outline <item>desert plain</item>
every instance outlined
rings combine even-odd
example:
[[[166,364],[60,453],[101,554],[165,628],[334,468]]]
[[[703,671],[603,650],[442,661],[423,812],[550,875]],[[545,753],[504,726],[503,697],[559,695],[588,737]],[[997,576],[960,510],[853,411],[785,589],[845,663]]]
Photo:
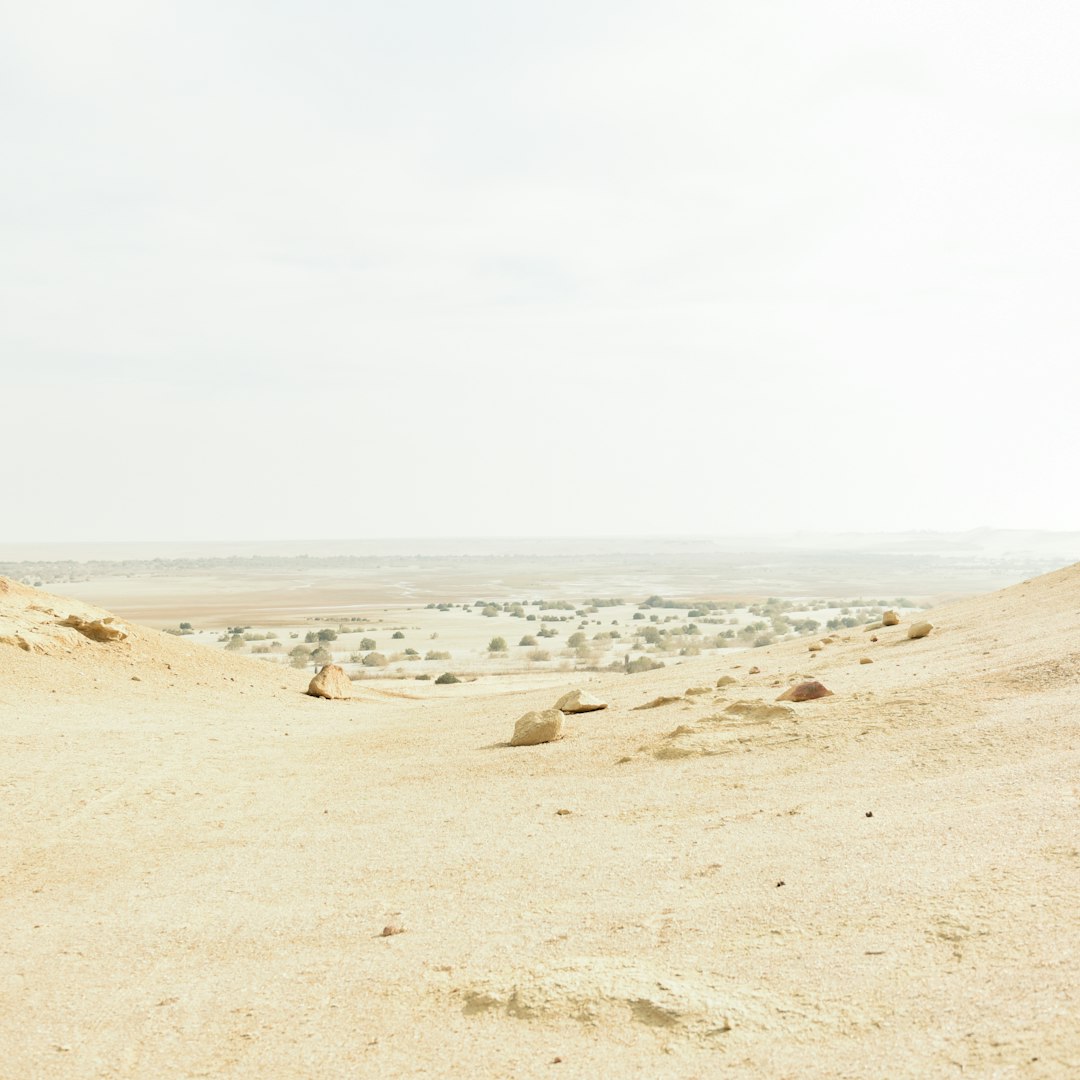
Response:
[[[165,604],[145,624],[118,610],[123,637],[103,642],[67,622],[111,617],[90,598],[0,578],[0,793],[4,817],[0,911],[0,1078],[40,1077],[1067,1077],[1080,1075],[1080,712],[1080,565],[926,609],[916,597],[894,626],[824,626],[753,648],[671,649],[662,666],[629,674],[587,655],[484,669],[483,640],[493,626],[540,627],[500,607],[521,583],[471,590],[501,609],[488,619],[469,602],[441,612],[423,595],[404,613],[385,595],[370,610],[248,611],[287,635],[355,616],[367,631],[415,625],[418,643],[440,617],[474,628],[449,666],[477,668],[457,685],[385,671],[355,679],[346,700],[308,697],[312,668],[223,648],[217,611],[189,612],[213,641],[166,633],[182,615]],[[517,719],[577,687],[608,707],[565,717],[562,738],[537,746],[508,746]],[[610,608],[587,613],[581,592],[567,615],[563,639],[584,620],[589,638],[611,626]],[[832,695],[792,704],[775,699],[807,678],[826,684]],[[669,611],[640,607],[639,589],[618,618],[620,633]],[[916,620],[933,623],[926,637],[908,638]]]

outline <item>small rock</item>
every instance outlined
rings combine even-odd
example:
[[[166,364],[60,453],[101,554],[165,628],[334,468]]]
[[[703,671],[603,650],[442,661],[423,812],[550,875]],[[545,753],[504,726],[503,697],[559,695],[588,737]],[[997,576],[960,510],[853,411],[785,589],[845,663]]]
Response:
[[[685,692],[685,696],[696,696],[709,693],[711,692],[711,688],[707,687],[690,687]]]
[[[926,636],[934,629],[933,625],[929,622],[924,621],[912,625],[909,629],[907,635],[908,639],[918,639]]]
[[[390,921],[385,925],[381,932],[380,936],[385,937],[394,936],[405,932],[405,927],[400,915],[390,916]]]
[[[567,816],[571,814],[571,810],[567,809],[560,809],[556,811],[557,816]]]
[[[575,689],[563,695],[556,703],[554,708],[564,713],[574,714],[602,710],[608,707],[606,703],[588,692],[580,689]]]
[[[878,639],[877,635],[873,635],[870,639],[871,642],[876,642],[879,640]]]
[[[132,675],[131,677],[131,681],[142,681],[140,676],[136,675]]]
[[[813,642],[808,647],[808,651],[813,652],[819,652],[823,650],[823,645],[818,642]]]
[[[513,735],[510,741],[510,746],[523,746],[536,745],[552,741],[560,737],[563,723],[563,713],[558,709],[529,712],[517,720]]]
[[[749,669],[748,674],[759,674],[761,670],[758,666],[754,666]]]
[[[809,680],[792,687],[779,696],[776,700],[798,702],[806,701],[833,695],[832,691],[826,688],[823,684],[816,680]]]
[[[872,664],[873,660],[868,657],[862,657],[859,662],[861,665]]]
[[[328,699],[345,699],[351,697],[351,683],[343,668],[335,664],[327,664],[311,679],[307,692],[310,696]]]
[[[897,625],[900,621],[899,614],[894,610],[891,609],[884,612],[881,618],[881,624],[884,626],[890,626]]]
[[[729,675],[724,675],[717,679],[715,686],[717,688],[721,688],[726,686],[735,684],[738,681],[733,677]],[[756,669],[751,669],[751,673],[755,673]]]

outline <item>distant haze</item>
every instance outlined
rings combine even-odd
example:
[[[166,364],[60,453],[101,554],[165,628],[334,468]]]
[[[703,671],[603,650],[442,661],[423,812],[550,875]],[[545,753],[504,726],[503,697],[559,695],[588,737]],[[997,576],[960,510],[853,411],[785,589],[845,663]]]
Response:
[[[1080,530],[1077,459],[1080,112],[1080,6],[1064,2],[633,2],[257,2],[39,1],[0,13],[0,138],[0,367],[4,440],[0,543],[487,536],[586,537],[1006,529]]]

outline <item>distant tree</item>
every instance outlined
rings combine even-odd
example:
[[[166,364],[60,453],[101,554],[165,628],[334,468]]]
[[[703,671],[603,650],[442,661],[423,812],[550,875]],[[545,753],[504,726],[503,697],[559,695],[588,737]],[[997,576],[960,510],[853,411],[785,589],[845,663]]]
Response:
[[[178,625],[181,631],[191,631],[193,628],[191,622],[182,622]]]

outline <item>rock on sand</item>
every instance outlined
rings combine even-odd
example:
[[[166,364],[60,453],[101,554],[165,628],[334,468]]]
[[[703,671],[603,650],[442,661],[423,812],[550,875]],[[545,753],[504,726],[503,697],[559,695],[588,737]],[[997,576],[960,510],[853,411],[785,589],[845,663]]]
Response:
[[[524,715],[516,722],[513,736],[510,741],[510,746],[525,746],[541,744],[552,741],[560,737],[563,723],[563,713],[556,708],[546,710],[530,712]]]
[[[907,635],[908,639],[918,639],[927,636],[933,629],[933,625],[929,622],[923,621],[912,625],[909,629]]]
[[[894,610],[891,609],[884,612],[881,618],[881,624],[884,626],[888,626],[897,625],[900,621],[899,614]]]
[[[600,710],[608,708],[607,703],[599,699],[586,691],[579,689],[575,689],[563,695],[553,707],[563,713],[580,713]]]
[[[833,695],[832,691],[826,688],[823,684],[816,680],[809,680],[792,687],[779,696],[776,700],[798,702],[806,701]]]
[[[335,664],[330,663],[325,665],[311,680],[307,692],[310,696],[329,699],[343,699],[351,697],[351,683],[343,668]]]

